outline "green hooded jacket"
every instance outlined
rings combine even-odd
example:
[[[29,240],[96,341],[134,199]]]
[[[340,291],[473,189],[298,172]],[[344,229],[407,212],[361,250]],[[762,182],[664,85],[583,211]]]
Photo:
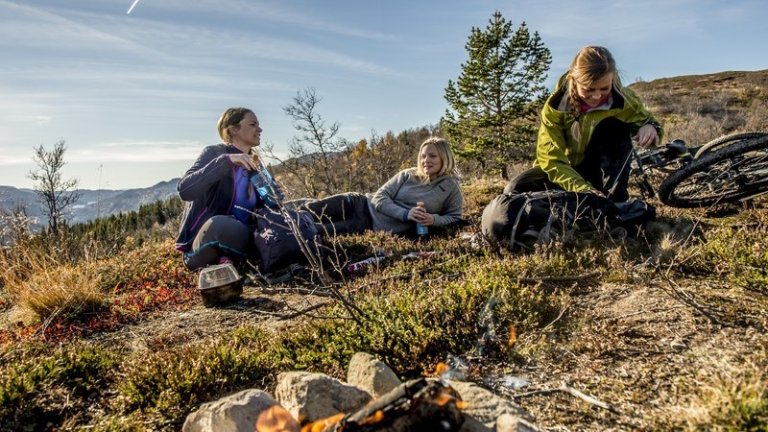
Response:
[[[581,163],[595,127],[604,119],[613,117],[631,125],[633,135],[642,125],[651,124],[656,128],[660,139],[662,131],[658,123],[631,89],[623,87],[620,92],[615,89],[612,90],[613,103],[609,109],[591,111],[581,114],[577,121],[572,111],[558,110],[563,98],[566,94],[565,74],[559,81],[554,93],[548,98],[541,113],[541,124],[538,133],[535,166],[540,167],[547,175],[549,180],[567,191],[586,191],[594,189],[573,167]]]

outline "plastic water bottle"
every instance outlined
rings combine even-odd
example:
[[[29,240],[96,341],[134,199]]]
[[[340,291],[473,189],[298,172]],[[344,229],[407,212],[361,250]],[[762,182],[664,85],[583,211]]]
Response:
[[[266,206],[273,208],[277,207],[279,200],[283,199],[283,194],[279,187],[265,166],[262,168],[250,177],[250,181],[253,186]]]
[[[428,226],[425,225],[421,223],[417,223],[416,226],[416,234],[420,237],[424,237],[428,235]],[[422,202],[417,202],[417,207],[424,209],[424,203]]]

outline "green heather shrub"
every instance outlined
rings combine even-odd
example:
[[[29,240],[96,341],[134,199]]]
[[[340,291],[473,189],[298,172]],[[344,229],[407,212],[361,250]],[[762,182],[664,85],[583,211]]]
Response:
[[[45,418],[55,418],[63,415],[62,409],[54,404],[44,404],[45,400],[65,398],[74,410],[78,405],[78,401],[103,392],[114,378],[113,373],[119,361],[119,353],[89,343],[79,342],[55,350],[51,353],[45,353],[46,348],[36,348],[19,351],[9,349],[4,352],[0,368],[0,423],[12,428],[16,424],[34,428],[34,424],[43,427]]]
[[[280,364],[273,362],[271,344],[275,337],[266,332],[254,329],[253,334],[246,338],[242,337],[224,338],[193,345],[183,346],[157,353],[141,352],[123,362],[121,370],[122,378],[117,386],[121,408],[126,411],[134,409],[146,409],[183,422],[183,416],[200,404],[232,390],[248,386],[259,386],[267,375],[279,369]]]
[[[731,227],[720,227],[708,232],[707,240],[701,247],[701,252],[691,265],[699,269],[706,269],[722,276],[731,283],[749,290],[768,294],[768,247],[763,243],[754,241],[755,231]]]

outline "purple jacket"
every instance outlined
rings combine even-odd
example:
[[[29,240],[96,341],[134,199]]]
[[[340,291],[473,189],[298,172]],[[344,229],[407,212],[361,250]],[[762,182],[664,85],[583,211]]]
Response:
[[[203,223],[213,216],[218,215],[228,215],[232,213],[234,202],[234,178],[235,166],[229,161],[228,154],[241,153],[236,147],[221,143],[205,147],[194,164],[187,171],[179,182],[177,188],[180,198],[186,202],[175,247],[179,251],[189,251],[196,235]]]

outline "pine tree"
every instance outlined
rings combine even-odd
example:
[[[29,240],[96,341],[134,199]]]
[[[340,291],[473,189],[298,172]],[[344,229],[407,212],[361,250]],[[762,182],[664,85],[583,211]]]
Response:
[[[537,128],[538,112],[547,95],[547,91],[544,85],[551,60],[550,51],[543,44],[537,32],[531,35],[524,21],[514,32],[512,24],[496,11],[484,30],[473,27],[465,47],[469,55],[467,62],[461,65],[462,71],[456,82],[450,80],[445,91],[445,98],[450,106],[441,120],[441,125],[453,142],[458,156],[465,159],[477,161],[481,166],[499,171],[504,179],[508,177],[506,167],[508,162],[531,155]]]

